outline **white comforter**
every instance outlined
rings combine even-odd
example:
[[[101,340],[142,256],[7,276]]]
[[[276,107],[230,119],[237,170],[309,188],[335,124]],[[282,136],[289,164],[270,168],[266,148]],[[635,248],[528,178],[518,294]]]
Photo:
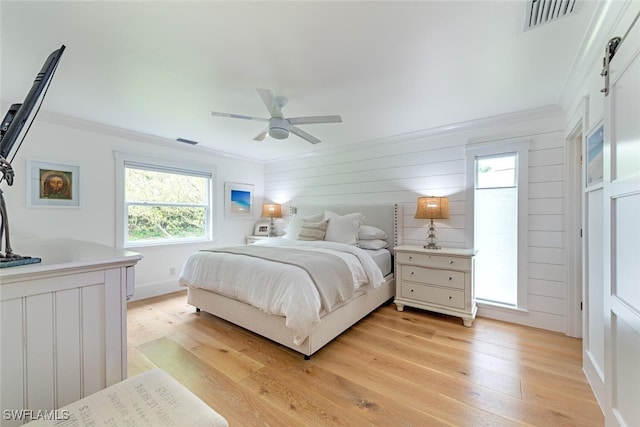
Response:
[[[295,344],[300,344],[308,337],[312,330],[320,321],[321,311],[330,311],[332,307],[322,307],[320,296],[313,282],[306,271],[299,267],[265,260],[253,257],[224,253],[198,252],[189,257],[183,268],[179,279],[180,285],[203,288],[252,305],[270,314],[286,317],[286,326],[292,330]],[[278,238],[259,241],[260,245],[294,247],[298,249],[327,252],[342,258],[352,271],[354,291],[364,286],[378,288],[384,281],[381,271],[366,251],[351,245],[324,241],[297,241]]]

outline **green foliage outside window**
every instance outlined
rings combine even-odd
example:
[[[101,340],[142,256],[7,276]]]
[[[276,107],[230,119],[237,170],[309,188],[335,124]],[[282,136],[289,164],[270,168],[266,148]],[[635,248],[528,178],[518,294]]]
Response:
[[[181,174],[142,169],[126,168],[125,175],[125,198],[127,206],[128,226],[128,241],[165,240],[199,238],[206,238],[206,224],[208,192],[208,178]]]
[[[201,208],[189,208],[146,206],[130,206],[128,212],[128,240],[133,241],[167,239],[179,239],[205,237],[205,209]]]

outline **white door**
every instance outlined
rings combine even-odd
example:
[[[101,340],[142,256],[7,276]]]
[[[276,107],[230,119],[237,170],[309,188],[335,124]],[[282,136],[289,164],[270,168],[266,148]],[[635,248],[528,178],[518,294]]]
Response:
[[[607,401],[605,407],[605,418],[607,426],[640,426],[640,334],[640,23],[636,23],[625,36],[610,65],[610,82],[609,95],[605,97],[604,132],[603,239],[603,259],[605,338],[605,380],[607,391]]]
[[[582,243],[583,279],[583,368],[597,400],[602,408],[606,407],[607,393],[605,385],[605,319],[604,314],[603,251],[604,241],[603,230],[604,188],[602,168],[603,162],[602,151],[603,123],[600,121],[589,128],[584,142],[581,146],[583,155],[583,171],[580,181],[580,187],[585,189],[582,195],[583,211],[582,223],[584,228]]]

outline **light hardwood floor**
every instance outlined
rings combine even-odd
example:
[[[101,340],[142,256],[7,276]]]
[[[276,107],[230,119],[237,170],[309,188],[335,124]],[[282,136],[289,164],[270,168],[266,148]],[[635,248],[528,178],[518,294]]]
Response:
[[[399,313],[391,302],[384,305],[305,361],[302,355],[206,313],[198,313],[186,303],[186,293],[177,293],[128,303],[128,347],[129,377],[157,366],[165,370],[226,418],[232,426],[323,426],[328,425],[363,426],[513,426],[524,425],[547,426],[603,426],[604,419],[582,371],[581,340],[567,337],[562,334],[480,318],[476,319],[472,328],[464,328],[460,319],[408,308]]]

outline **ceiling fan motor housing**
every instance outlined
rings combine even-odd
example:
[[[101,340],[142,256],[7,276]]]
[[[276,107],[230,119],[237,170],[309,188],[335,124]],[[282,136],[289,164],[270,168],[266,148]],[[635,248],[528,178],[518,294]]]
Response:
[[[280,140],[288,138],[289,134],[292,133],[310,143],[315,144],[320,143],[321,140],[305,132],[296,125],[304,124],[337,123],[343,122],[339,115],[311,116],[288,118],[283,117],[282,108],[287,102],[287,98],[281,96],[275,97],[270,90],[257,88],[257,90],[271,116],[271,119],[243,115],[211,111],[211,115],[215,116],[249,120],[255,120],[269,123],[268,128],[261,131],[254,139],[256,141],[263,141],[266,136]]]
[[[269,121],[269,131],[268,133],[270,137],[277,139],[285,139],[289,136],[289,132],[288,123],[285,119],[281,118],[273,117]]]

